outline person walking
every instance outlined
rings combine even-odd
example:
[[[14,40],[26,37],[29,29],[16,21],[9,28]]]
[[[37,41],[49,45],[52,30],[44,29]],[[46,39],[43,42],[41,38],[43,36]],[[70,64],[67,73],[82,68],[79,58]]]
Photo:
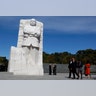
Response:
[[[75,79],[75,75],[77,75],[77,79],[79,79],[79,75],[76,71],[76,67],[77,63],[75,59],[76,58],[72,58],[72,68],[73,78],[71,79]]]
[[[72,70],[72,59],[70,59],[68,67],[69,71],[69,77],[67,78],[71,78]]]
[[[79,78],[80,76],[82,80],[82,69],[83,65],[81,61],[79,60],[77,63],[77,70],[76,70],[78,74],[79,76],[80,74]]]

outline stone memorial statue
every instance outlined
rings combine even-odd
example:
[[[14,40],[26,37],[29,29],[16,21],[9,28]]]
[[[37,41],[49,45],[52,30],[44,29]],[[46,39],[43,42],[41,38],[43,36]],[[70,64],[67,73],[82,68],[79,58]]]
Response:
[[[9,72],[12,72],[17,75],[42,75],[44,74],[43,69],[42,58],[43,42],[43,24],[41,22],[34,20],[36,19],[31,19],[25,20],[21,19],[23,20],[20,20],[20,25],[18,39],[17,47],[13,47],[12,45],[10,55],[9,65],[9,69],[8,67]]]

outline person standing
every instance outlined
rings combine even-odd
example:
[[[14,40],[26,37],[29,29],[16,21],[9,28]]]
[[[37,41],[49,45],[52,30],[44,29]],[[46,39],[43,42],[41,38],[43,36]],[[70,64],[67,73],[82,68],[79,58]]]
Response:
[[[81,61],[79,60],[77,63],[77,70],[76,70],[78,74],[79,75],[81,75],[81,76],[78,76],[81,77],[82,80],[82,77],[82,69],[83,65]]]
[[[52,66],[53,65],[49,64],[49,75],[52,75]]]
[[[57,71],[56,73],[57,66],[56,68],[56,64],[53,64],[53,75],[56,75]]]
[[[85,70],[85,77],[86,75],[88,79],[89,76],[91,79],[90,68],[90,64],[88,60],[87,63],[86,63],[84,68]]]
[[[72,70],[72,59],[70,59],[68,67],[69,69],[69,77],[67,78],[71,78]]]

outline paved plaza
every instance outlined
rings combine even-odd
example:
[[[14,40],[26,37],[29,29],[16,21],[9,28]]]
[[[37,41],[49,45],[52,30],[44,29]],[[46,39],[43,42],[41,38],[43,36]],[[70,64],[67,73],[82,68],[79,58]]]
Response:
[[[78,80],[78,79],[76,79],[68,78],[68,73],[57,73],[57,75],[50,75],[47,73],[44,74],[44,76],[30,76],[26,75],[28,76],[24,75],[13,75],[13,73],[5,72],[0,72],[0,80]],[[91,79],[90,79],[86,77],[84,76],[86,75],[83,75],[83,79],[82,80],[96,80],[96,74],[92,74],[91,77]],[[73,74],[72,75],[73,77]],[[79,79],[80,80],[82,79]]]

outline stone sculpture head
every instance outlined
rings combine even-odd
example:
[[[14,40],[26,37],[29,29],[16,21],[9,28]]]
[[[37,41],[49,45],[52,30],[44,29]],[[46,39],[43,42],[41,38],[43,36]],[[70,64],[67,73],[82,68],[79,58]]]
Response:
[[[31,27],[32,26],[36,26],[36,20],[35,19],[31,19],[30,22]]]

